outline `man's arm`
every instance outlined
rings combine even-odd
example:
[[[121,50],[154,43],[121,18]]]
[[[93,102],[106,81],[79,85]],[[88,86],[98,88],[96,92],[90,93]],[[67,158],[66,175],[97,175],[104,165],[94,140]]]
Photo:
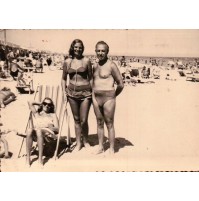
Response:
[[[122,91],[124,87],[124,85],[122,77],[120,72],[118,68],[114,62],[112,62],[111,65],[111,73],[114,79],[114,80],[117,84],[116,92],[116,96],[118,96]]]
[[[88,75],[89,81],[92,87],[93,79],[93,72],[92,65],[90,59],[88,59],[88,64],[87,62],[88,66]]]
[[[38,113],[35,107],[35,105],[39,106],[43,103],[39,102],[33,101],[28,101],[28,104],[30,109],[34,115]]]

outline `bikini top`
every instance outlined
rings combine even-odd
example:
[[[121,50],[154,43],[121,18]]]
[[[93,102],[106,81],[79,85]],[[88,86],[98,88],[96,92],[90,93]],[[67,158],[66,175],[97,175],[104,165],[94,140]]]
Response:
[[[74,76],[76,74],[80,75],[83,79],[86,79],[88,74],[88,69],[84,67],[78,67],[80,68],[75,69],[71,67],[72,59],[69,65],[68,72],[68,73],[71,80]],[[83,66],[83,60],[82,62],[82,66]]]

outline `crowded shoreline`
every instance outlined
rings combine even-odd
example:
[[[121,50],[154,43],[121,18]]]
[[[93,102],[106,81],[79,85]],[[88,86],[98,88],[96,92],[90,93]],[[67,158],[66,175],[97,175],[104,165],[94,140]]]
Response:
[[[183,122],[186,118],[185,114],[190,114],[193,119],[197,119],[198,113],[197,95],[198,87],[198,77],[197,79],[198,67],[197,58],[193,58],[192,61],[185,63],[181,61],[175,61],[168,60],[166,65],[162,65],[160,61],[156,59],[152,59],[148,61],[137,58],[135,59],[122,57],[111,57],[110,59],[116,63],[123,77],[124,85],[125,83],[124,93],[118,98],[118,102],[116,114],[116,131],[117,151],[115,155],[111,160],[122,159],[130,160],[131,167],[126,167],[122,166],[122,168],[128,170],[133,169],[133,160],[131,154],[136,158],[141,155],[141,158],[150,157],[157,159],[160,156],[160,160],[155,161],[155,164],[161,162],[161,156],[166,157],[177,157],[181,162],[181,156],[185,157],[185,161],[195,157],[194,153],[198,154],[196,136],[198,126],[195,121],[188,120],[190,129],[178,123],[178,118]],[[1,89],[8,88],[16,95],[16,100],[14,100],[7,105],[2,106],[1,113],[3,126],[3,130],[11,130],[5,135],[9,145],[9,149],[12,154],[11,159],[2,159],[2,171],[11,171],[16,168],[16,171],[31,171],[23,166],[24,157],[17,158],[18,151],[20,146],[21,139],[18,133],[23,133],[27,122],[29,110],[27,105],[27,101],[33,99],[34,93],[38,85],[47,85],[53,79],[50,85],[60,85],[63,61],[67,58],[62,55],[51,55],[44,52],[44,55],[28,51],[27,55],[15,55],[17,63],[28,69],[28,73],[32,73],[33,77],[33,92],[22,94],[16,87],[19,81],[10,76],[9,61],[3,62],[2,72],[3,76],[1,80]],[[64,163],[68,160],[76,164],[80,158],[93,161],[100,160],[110,159],[110,157],[106,152],[101,156],[94,156],[88,151],[83,149],[78,153],[66,153],[54,162],[52,158],[48,159],[43,171],[70,171],[64,168]],[[193,144],[192,150],[182,150],[177,141],[170,138],[170,132],[173,125],[173,134],[181,135],[180,133],[186,137],[181,140],[183,145],[188,138],[190,139],[189,145]],[[89,117],[89,123],[90,127],[89,134],[93,141],[93,145],[91,149],[97,145],[96,130],[96,122],[92,108]],[[169,136],[171,148],[169,151],[161,140],[158,145],[151,140],[157,137],[160,130]],[[42,68],[42,73],[36,71],[41,68],[37,68],[35,60],[39,59],[41,59]],[[158,120],[164,113],[165,121],[169,121],[164,124]],[[196,79],[186,80],[187,75],[196,75]],[[74,137],[73,121],[71,121],[71,136]],[[132,70],[137,70],[137,75],[131,75]],[[150,115],[154,115],[155,121],[150,121]],[[185,133],[191,129],[191,137]],[[151,138],[146,137],[147,133],[154,136]],[[96,59],[94,56],[90,56],[91,61]],[[177,116],[172,117],[174,109]],[[37,166],[33,165],[34,171],[37,171]],[[154,77],[154,72],[158,73],[158,77]],[[180,147],[175,150],[175,144]],[[96,168],[93,163],[93,167],[92,171]],[[138,161],[138,167],[142,169]],[[146,72],[142,71],[145,66]],[[25,154],[24,146],[22,153]],[[16,166],[12,166],[14,161]],[[174,169],[179,167],[174,165]],[[143,170],[148,170],[146,166]],[[161,150],[162,145],[165,149]],[[28,58],[29,62],[25,62]],[[48,58],[51,62],[47,62]],[[178,97],[174,96],[178,93]],[[142,142],[147,138],[146,142]],[[156,148],[153,150],[154,144]],[[54,170],[52,166],[56,166]],[[192,165],[195,169],[195,164]],[[190,168],[190,165],[185,168]],[[140,140],[141,136],[144,137]],[[22,110],[24,114],[21,114]],[[127,124],[124,117],[126,118]]]

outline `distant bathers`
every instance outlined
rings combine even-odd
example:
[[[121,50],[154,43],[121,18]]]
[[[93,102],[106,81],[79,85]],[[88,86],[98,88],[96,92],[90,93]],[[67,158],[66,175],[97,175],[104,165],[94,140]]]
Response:
[[[95,90],[94,93],[96,100],[99,106],[102,107],[107,101],[115,98],[115,90]]]

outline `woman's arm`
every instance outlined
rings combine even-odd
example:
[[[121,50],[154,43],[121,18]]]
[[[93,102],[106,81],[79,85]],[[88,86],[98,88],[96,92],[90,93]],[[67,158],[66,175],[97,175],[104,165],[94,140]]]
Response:
[[[118,68],[114,62],[112,62],[111,67],[112,73],[111,71],[114,80],[117,84],[116,92],[115,95],[118,96],[122,91],[124,87],[124,85],[122,77],[120,72]]]
[[[37,106],[41,106],[42,103],[40,102],[32,101],[28,101],[28,104],[30,109],[33,114],[37,114],[38,112],[36,108],[34,107]]]
[[[63,94],[62,92],[64,100],[66,99],[66,95],[67,81],[67,77],[68,73],[67,68],[68,64],[67,66],[67,61],[64,61],[63,66],[63,70],[61,84],[62,90]]]
[[[88,59],[88,78],[91,86],[92,88],[93,78],[93,72],[92,65],[90,59]]]
[[[58,119],[56,114],[52,114],[53,116],[53,125],[51,124],[49,124],[48,128],[51,130],[56,134],[59,132],[59,124]]]
[[[64,60],[63,67],[62,80],[61,81],[62,91],[65,92],[66,85],[67,79],[67,62],[65,61]]]

